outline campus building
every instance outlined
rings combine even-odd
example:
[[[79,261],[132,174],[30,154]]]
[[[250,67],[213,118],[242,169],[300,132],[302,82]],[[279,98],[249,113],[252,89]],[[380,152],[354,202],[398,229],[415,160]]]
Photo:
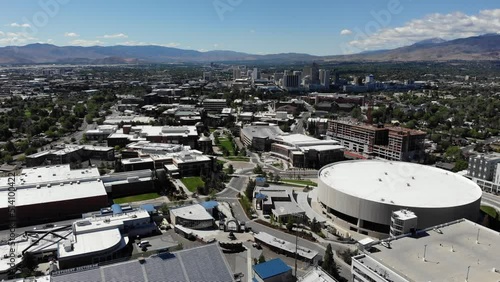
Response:
[[[27,225],[80,216],[82,213],[100,209],[108,204],[108,198],[104,184],[100,177],[98,169],[94,167],[83,169],[76,169],[72,170],[68,164],[64,165],[55,165],[43,167],[36,167],[23,169],[20,174],[15,176],[15,181],[12,183],[15,190],[16,221],[18,226]],[[0,197],[8,200],[9,190],[11,180],[7,176],[0,179]],[[8,203],[5,199],[0,205],[0,222],[6,225],[9,221]]]
[[[123,147],[129,143],[141,141],[149,141],[153,143],[164,143],[179,144],[192,147],[190,148],[197,148],[198,134],[196,126],[150,126],[152,125],[138,126],[125,125],[107,138],[108,146],[113,147],[117,145]]]
[[[353,122],[337,120],[330,120],[327,135],[333,139],[339,141],[342,146],[349,150],[366,154],[372,156],[390,160],[401,161],[417,161],[424,157],[424,144],[426,133],[421,131],[398,127],[387,127],[383,125],[377,126],[369,125],[358,122]]]
[[[500,192],[500,153],[491,153],[489,154],[480,154],[473,156],[469,156],[469,163],[467,172],[467,176],[469,177],[480,186],[482,190],[492,192]]]

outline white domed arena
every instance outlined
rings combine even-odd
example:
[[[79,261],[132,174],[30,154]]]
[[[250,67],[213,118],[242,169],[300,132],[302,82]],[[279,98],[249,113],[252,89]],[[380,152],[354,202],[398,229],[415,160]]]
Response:
[[[455,173],[429,166],[403,162],[371,160],[336,162],[319,170],[318,191],[318,199],[328,217],[332,218],[335,223],[357,232],[376,237],[386,237],[389,232],[392,212],[403,209],[408,209],[417,215],[418,219],[417,229],[421,229],[463,218],[476,221],[479,213],[482,192],[479,186],[470,180]]]

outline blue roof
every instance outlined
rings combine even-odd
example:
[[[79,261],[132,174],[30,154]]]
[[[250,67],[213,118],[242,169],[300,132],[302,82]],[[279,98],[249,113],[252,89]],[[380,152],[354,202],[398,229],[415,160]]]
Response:
[[[111,207],[111,208],[113,212],[113,214],[121,214],[123,212],[121,206],[118,204],[113,204]]]
[[[253,266],[253,268],[255,272],[261,279],[265,279],[282,274],[292,269],[279,258],[276,258]]]
[[[144,204],[139,207],[142,208],[144,210],[145,210],[150,213],[155,212],[156,210],[154,206],[155,205],[149,204]]]
[[[257,193],[255,196],[256,199],[263,199],[267,198],[267,195],[261,193]]]
[[[212,209],[218,206],[218,202],[216,201],[208,201],[200,203],[205,209]]]

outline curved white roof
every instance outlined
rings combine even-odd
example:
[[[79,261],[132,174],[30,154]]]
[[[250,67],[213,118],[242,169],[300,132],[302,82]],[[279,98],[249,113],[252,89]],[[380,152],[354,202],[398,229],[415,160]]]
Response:
[[[340,162],[323,167],[319,172],[319,179],[329,186],[343,193],[370,201],[393,205],[411,207],[427,207],[431,208],[460,206],[473,202],[481,198],[482,192],[478,185],[466,178],[455,173],[429,166],[403,162],[368,160]]]

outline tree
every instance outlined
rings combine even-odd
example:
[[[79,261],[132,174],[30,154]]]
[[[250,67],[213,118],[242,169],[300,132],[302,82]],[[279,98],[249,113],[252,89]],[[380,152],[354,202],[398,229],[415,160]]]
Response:
[[[253,169],[253,173],[256,174],[263,174],[263,171],[261,166],[257,164],[257,166]]]
[[[320,223],[315,219],[317,218],[313,218],[311,225],[311,231],[312,231],[316,233],[320,231],[321,229]]]
[[[255,181],[250,179],[247,185],[245,192],[246,197],[247,197],[251,202],[253,198],[253,194],[256,184],[256,182]]]
[[[293,230],[294,222],[293,218],[290,216],[289,215],[288,220],[286,226],[287,230],[291,232]]]
[[[10,153],[14,153],[16,152],[16,148],[14,144],[9,140],[4,146],[5,151],[6,151]]]
[[[280,175],[276,175],[274,178],[275,182],[280,182],[281,180],[281,179]]]
[[[274,174],[271,172],[269,172],[268,177],[270,182],[272,182],[274,179]]]
[[[340,277],[337,266],[334,260],[331,244],[328,244],[323,260],[323,262],[321,266],[323,269],[325,271],[331,275],[336,279],[339,279]]]
[[[261,254],[258,259],[258,263],[260,263],[258,264],[266,262],[266,260],[263,254],[261,252]]]
[[[234,168],[232,164],[229,164],[227,170],[227,174],[234,174]]]
[[[351,117],[355,118],[356,119],[360,119],[362,115],[361,108],[359,107],[355,107],[351,112]]]

